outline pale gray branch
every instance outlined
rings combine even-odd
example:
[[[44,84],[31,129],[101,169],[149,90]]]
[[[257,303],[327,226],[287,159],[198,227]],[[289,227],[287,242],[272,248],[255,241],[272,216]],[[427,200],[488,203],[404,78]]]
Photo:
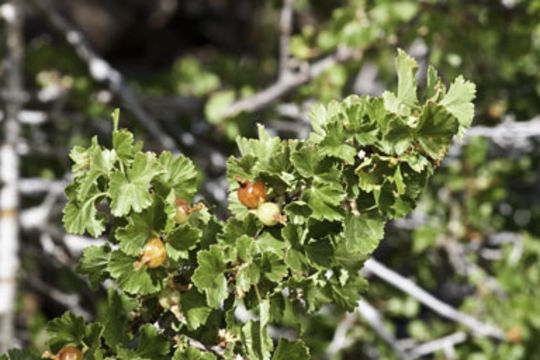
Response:
[[[356,321],[357,317],[355,313],[346,313],[344,317],[340,322],[334,331],[334,335],[330,344],[328,345],[326,353],[326,358],[331,358],[340,351],[350,346],[354,342],[351,338],[347,336],[347,332],[352,328]]]
[[[61,193],[67,184],[66,180],[49,180],[41,178],[22,178],[19,183],[19,190],[21,194],[27,195],[31,195],[44,192],[50,192]]]
[[[268,106],[277,99],[298,87],[321,75],[324,71],[337,64],[345,62],[362,55],[362,51],[357,49],[352,49],[344,47],[340,47],[336,52],[312,64],[305,69],[295,73],[291,73],[278,79],[275,83],[252,96],[241,99],[231,104],[223,111],[222,116],[225,117],[236,115],[242,112],[254,112],[262,109]]]
[[[488,139],[502,149],[514,149],[520,152],[531,152],[534,148],[534,138],[540,138],[540,114],[531,119],[524,121],[513,121],[511,116],[507,116],[505,121],[493,127],[482,126],[480,125],[474,126],[467,130],[462,141],[455,140],[448,153],[448,157],[458,157],[461,153],[464,144],[468,143],[472,137],[480,137]]]
[[[540,137],[540,116],[537,116],[527,121],[514,121],[509,118],[494,127],[490,127],[478,125],[470,128],[465,134],[464,140],[467,140],[472,137],[484,137],[489,138],[504,146],[508,146],[516,141],[516,139],[524,139],[534,137]]]
[[[387,329],[383,322],[382,317],[376,309],[364,300],[360,299],[358,302],[357,311],[366,321],[380,338],[392,348],[400,359],[407,360],[412,358],[398,346],[396,339],[392,333]]]
[[[486,336],[505,341],[506,337],[503,331],[491,325],[483,323],[476,319],[466,314],[461,312],[449,305],[436,298],[410,280],[404,277],[383,265],[376,260],[372,258],[365,262],[363,271],[373,274],[397,288],[405,292],[413,297],[426,306],[430,308],[442,316],[465,326],[478,336]]]
[[[467,337],[466,333],[462,332],[456,332],[456,333],[418,345],[409,351],[412,357],[416,358],[431,354],[440,350],[446,349],[450,347],[453,348],[455,345],[466,341]]]
[[[42,111],[32,110],[20,110],[17,116],[19,122],[24,124],[33,125],[40,125],[48,120],[48,114]],[[4,120],[5,115],[4,112],[0,111],[0,122]]]

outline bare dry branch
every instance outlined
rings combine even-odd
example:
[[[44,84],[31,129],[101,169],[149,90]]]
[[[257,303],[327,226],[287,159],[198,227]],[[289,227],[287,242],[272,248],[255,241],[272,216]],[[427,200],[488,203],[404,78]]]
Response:
[[[357,311],[368,323],[378,336],[394,350],[399,359],[407,360],[412,358],[398,346],[396,339],[393,334],[389,331],[383,323],[382,317],[379,313],[375,308],[362,299],[358,301]]]
[[[505,341],[506,337],[503,331],[491,325],[483,323],[476,319],[458,310],[436,298],[410,280],[388,268],[371,257],[364,265],[363,271],[373,274],[397,288],[405,292],[413,297],[426,306],[430,308],[442,316],[450,320],[454,321],[463,325],[470,329],[473,333],[479,336],[486,336]]]
[[[467,337],[466,333],[462,332],[457,332],[447,336],[431,341],[421,344],[415,347],[409,351],[413,358],[417,358],[451,347],[453,348],[455,345],[466,341]]]
[[[260,110],[268,106],[277,99],[298,87],[321,75],[326,70],[334,65],[348,61],[354,58],[359,58],[364,53],[360,50],[340,47],[337,51],[301,70],[295,73],[291,73],[286,76],[282,77],[275,83],[252,96],[241,99],[229,105],[223,112],[223,117],[227,117],[236,115],[242,112],[252,112]]]
[[[355,313],[346,313],[342,320],[339,323],[334,332],[334,335],[330,343],[327,348],[326,354],[327,358],[331,358],[340,351],[353,343],[352,339],[346,335],[350,329],[355,323],[357,317]]]

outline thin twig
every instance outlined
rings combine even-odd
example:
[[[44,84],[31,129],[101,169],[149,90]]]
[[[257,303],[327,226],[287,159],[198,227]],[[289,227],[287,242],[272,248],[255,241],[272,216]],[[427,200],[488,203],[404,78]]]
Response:
[[[162,130],[158,122],[150,116],[139,102],[137,96],[126,83],[121,73],[113,67],[94,50],[85,38],[82,33],[66,20],[61,14],[56,11],[54,6],[47,0],[31,0],[35,6],[45,14],[50,24],[57,30],[64,34],[67,41],[76,51],[80,58],[84,60],[88,65],[91,76],[97,81],[106,81],[109,85],[110,89],[120,97],[126,107],[133,113],[135,117],[161,144],[166,149],[172,151],[177,151],[177,147],[174,140],[166,132]]]
[[[67,184],[66,180],[49,180],[41,178],[21,178],[19,184],[19,193],[26,195],[32,195],[45,192],[48,192],[54,189],[54,191],[58,192],[58,188],[61,193]]]
[[[460,156],[464,144],[467,144],[472,138],[479,137],[488,139],[502,149],[513,149],[523,153],[531,152],[534,148],[534,139],[540,139],[540,115],[529,120],[523,121],[516,121],[512,120],[512,116],[507,116],[505,120],[496,126],[490,127],[480,125],[474,126],[467,130],[462,141],[455,140],[448,153],[448,157],[453,158]],[[508,152],[504,152],[504,155],[508,156]]]
[[[347,332],[352,328],[356,321],[357,315],[354,313],[346,313],[342,320],[339,323],[334,332],[334,335],[330,343],[327,348],[326,354],[326,358],[331,359],[336,354],[343,349],[351,345],[353,341],[347,336]]]
[[[408,360],[412,358],[398,346],[396,339],[393,334],[389,331],[383,323],[382,318],[378,311],[372,306],[361,298],[358,302],[357,311],[367,322],[379,337],[393,349],[397,355],[399,359]]]
[[[214,353],[222,358],[227,358],[225,352],[225,350],[221,347],[216,345],[209,347],[205,346],[204,344],[197,340],[192,338],[185,335],[183,335],[183,336],[187,341],[190,346],[197,348],[200,350],[213,352]],[[244,360],[242,359],[244,358],[239,355],[235,355],[232,359],[233,360]]]
[[[454,268],[458,274],[472,278],[476,275],[480,274],[484,276],[483,285],[503,298],[507,295],[496,279],[486,274],[485,270],[467,257],[466,249],[458,240],[460,236],[460,215],[461,211],[459,205],[453,202],[450,207],[450,212],[448,226],[448,232],[444,238],[443,243],[450,263]]]
[[[456,332],[456,333],[433,340],[419,345],[410,350],[409,352],[413,358],[421,357],[444,349],[449,347],[453,347],[457,344],[464,342],[467,338],[467,334],[463,332]]]
[[[517,137],[521,138],[540,137],[540,116],[538,116],[526,121],[514,121],[509,118],[497,125],[492,127],[478,125],[473,127],[466,132],[465,138],[478,137],[485,137],[497,140],[505,141],[509,142]]]
[[[223,111],[222,116],[227,117],[236,115],[242,112],[252,112],[260,110],[268,106],[277,99],[298,87],[321,75],[324,71],[337,64],[342,63],[361,56],[363,52],[357,49],[352,49],[344,47],[340,47],[336,52],[312,64],[305,69],[295,73],[291,73],[279,79],[272,85],[250,97],[241,99],[231,104]]]
[[[46,112],[35,110],[21,110],[18,114],[18,121],[21,123],[31,125],[40,125],[46,122],[50,117]],[[2,122],[5,116],[4,112],[0,111],[0,122]]]
[[[465,326],[478,336],[486,336],[505,341],[506,337],[502,330],[488,324],[485,324],[474,318],[466,314],[461,312],[449,305],[436,298],[410,280],[388,268],[371,257],[370,259],[365,262],[363,270],[366,272],[371,273],[384,280],[395,287],[405,292],[413,297],[426,306],[430,308],[442,316],[459,323]]]
[[[62,182],[58,182],[52,183],[44,200],[40,205],[21,211],[20,220],[21,225],[24,229],[43,228],[46,224],[52,209],[67,184],[67,180]]]

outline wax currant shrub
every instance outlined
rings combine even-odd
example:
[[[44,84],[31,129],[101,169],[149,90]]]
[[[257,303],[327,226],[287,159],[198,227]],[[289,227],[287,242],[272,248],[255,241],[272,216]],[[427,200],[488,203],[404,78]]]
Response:
[[[49,324],[50,352],[57,353],[64,345],[80,348],[86,359],[100,359],[112,356],[118,359],[213,359],[217,357],[255,359],[310,359],[309,350],[303,343],[301,329],[297,327],[299,340],[271,339],[267,331],[268,325],[296,327],[301,319],[330,303],[352,311],[368,282],[358,273],[381,239],[386,219],[404,216],[412,210],[425,183],[446,152],[454,136],[462,133],[472,120],[475,86],[459,77],[446,89],[433,68],[429,69],[426,88],[419,101],[415,76],[417,66],[413,59],[400,50],[396,60],[398,75],[398,93],[386,92],[379,98],[351,96],[343,101],[313,106],[310,115],[313,130],[308,140],[283,140],[270,136],[260,125],[258,140],[241,138],[237,140],[240,156],[228,159],[230,219],[220,221],[201,205],[191,206],[197,185],[197,171],[188,159],[165,152],[158,156],[144,151],[128,131],[118,129],[118,111],[115,115],[111,150],[101,146],[95,137],[88,148],[75,147],[72,152],[74,179],[66,190],[69,201],[64,210],[64,224],[69,232],[79,234],[86,232],[96,237],[108,231],[108,244],[86,248],[78,267],[79,273],[87,275],[93,286],[98,286],[106,279],[112,279],[117,286],[109,288],[108,306],[103,321],[89,324],[69,312]],[[241,308],[252,314],[247,321],[238,315]]]

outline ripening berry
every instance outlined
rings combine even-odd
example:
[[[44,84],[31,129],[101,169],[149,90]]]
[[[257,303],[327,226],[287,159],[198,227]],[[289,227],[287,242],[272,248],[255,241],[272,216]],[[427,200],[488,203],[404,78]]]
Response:
[[[185,222],[188,218],[192,210],[190,206],[184,199],[180,198],[179,197],[176,201],[176,213],[174,219],[177,224],[181,224]]]
[[[258,218],[264,225],[269,226],[273,226],[280,222],[282,223],[285,222],[285,217],[281,215],[281,211],[279,206],[275,203],[271,202],[267,202],[260,205],[257,210],[256,214]]]
[[[159,296],[158,300],[161,307],[167,310],[168,310],[175,305],[178,305],[180,302],[180,292],[176,290],[169,288],[165,288],[159,295]]]
[[[156,238],[151,238],[144,247],[142,256],[140,261],[134,263],[133,266],[137,271],[145,265],[149,268],[155,268],[161,266],[165,262],[166,258],[166,251],[165,247],[163,243],[160,239]]]
[[[266,201],[266,187],[262,182],[258,181],[253,184],[248,180],[244,182],[239,181],[240,186],[237,193],[238,198],[241,203],[249,208],[253,209],[258,207],[258,206]]]
[[[80,360],[82,359],[82,355],[81,351],[77,348],[72,346],[65,346],[58,352],[57,356],[57,360]]]
[[[521,330],[520,330],[519,326],[515,325],[514,325],[507,331],[506,335],[509,341],[513,343],[517,343],[521,342],[522,336]]]

